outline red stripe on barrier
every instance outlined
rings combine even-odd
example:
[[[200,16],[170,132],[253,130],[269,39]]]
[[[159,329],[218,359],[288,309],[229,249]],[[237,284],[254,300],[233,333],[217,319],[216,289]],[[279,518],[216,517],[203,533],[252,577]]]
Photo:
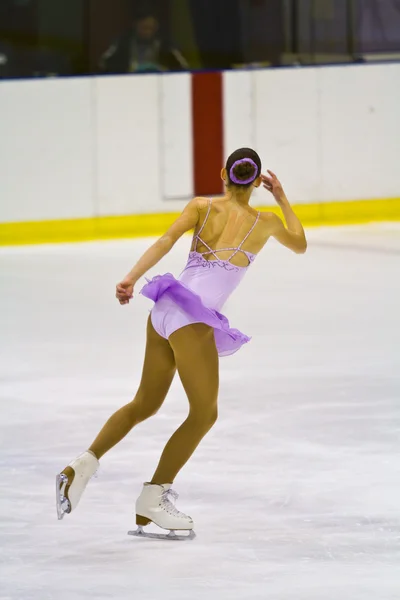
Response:
[[[192,101],[193,123],[193,149],[194,171],[194,190],[196,196],[205,196],[223,193],[223,184],[220,177],[220,172],[223,165],[223,140],[224,136],[223,125],[223,88],[222,73],[193,73],[192,78]]]

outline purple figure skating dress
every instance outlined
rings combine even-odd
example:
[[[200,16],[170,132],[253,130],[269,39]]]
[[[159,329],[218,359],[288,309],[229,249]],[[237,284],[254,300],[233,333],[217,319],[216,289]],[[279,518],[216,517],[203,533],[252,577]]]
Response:
[[[244,344],[250,341],[249,337],[237,330],[230,327],[228,319],[219,312],[229,297],[239,284],[256,255],[243,250],[242,247],[255,228],[260,218],[259,212],[251,229],[237,248],[226,248],[215,250],[211,249],[200,237],[209,217],[212,204],[210,199],[206,217],[202,226],[193,241],[193,251],[190,252],[187,264],[178,280],[170,273],[155,277],[145,285],[141,292],[145,296],[155,302],[151,315],[152,324],[158,334],[167,339],[177,330],[185,326],[196,323],[204,323],[214,328],[215,341],[219,356],[225,356],[233,354]],[[240,251],[247,256],[249,263],[246,267],[235,266],[230,261]],[[230,251],[234,253],[226,260],[219,260],[217,252]],[[202,253],[197,252],[197,247],[199,243],[208,249]],[[206,255],[212,255],[215,260],[206,260]]]

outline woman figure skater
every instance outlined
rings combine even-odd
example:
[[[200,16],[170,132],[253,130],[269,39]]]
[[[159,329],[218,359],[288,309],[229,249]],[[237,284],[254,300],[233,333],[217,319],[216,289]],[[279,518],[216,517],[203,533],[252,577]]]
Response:
[[[141,382],[134,400],[116,412],[107,422],[88,450],[73,461],[57,477],[57,506],[59,519],[75,509],[88,482],[98,468],[101,457],[125,437],[132,428],[157,413],[164,401],[176,372],[178,372],[189,401],[188,417],[167,443],[151,481],[145,484],[136,504],[136,521],[140,531],[151,522],[166,530],[192,532],[194,525],[190,517],[177,510],[172,500],[178,496],[170,489],[177,475],[216,421],[219,380],[219,356],[231,355],[251,339],[237,330],[231,328],[227,319],[219,312],[233,291],[240,283],[249,267],[271,236],[296,253],[305,253],[307,245],[303,227],[293,211],[277,177],[270,170],[268,176],[262,175],[261,159],[253,149],[241,148],[231,155],[221,173],[226,189],[225,197],[216,199],[196,198],[189,203],[181,215],[170,228],[142,257],[116,289],[116,296],[122,306],[131,302],[136,282],[165,256],[184,233],[195,230],[187,265],[178,280],[170,274],[155,277],[144,286],[141,293],[155,302],[147,326],[147,341]],[[249,204],[253,190],[263,184],[283,211],[286,227],[280,218],[271,212],[257,213]]]

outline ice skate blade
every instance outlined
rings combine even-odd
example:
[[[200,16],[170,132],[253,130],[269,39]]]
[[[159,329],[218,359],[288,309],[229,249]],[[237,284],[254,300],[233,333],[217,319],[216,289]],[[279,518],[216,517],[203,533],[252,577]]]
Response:
[[[63,474],[58,474],[56,477],[56,504],[58,520],[62,520],[65,514],[69,514],[71,511],[70,503],[68,499],[64,496],[64,492],[66,487],[68,483],[68,478]]]
[[[161,534],[146,532],[144,531],[143,527],[139,526],[137,530],[133,531],[128,531],[128,535],[141,538],[155,539],[159,540],[176,541],[186,541],[195,539],[196,535],[193,530],[186,530],[190,533],[188,535],[184,535],[178,534],[172,530],[167,534]]]

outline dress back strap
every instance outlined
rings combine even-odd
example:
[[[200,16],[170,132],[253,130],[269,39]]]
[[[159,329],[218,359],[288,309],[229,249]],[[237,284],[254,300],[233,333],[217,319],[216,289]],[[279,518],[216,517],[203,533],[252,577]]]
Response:
[[[210,213],[212,204],[212,200],[210,198],[209,200],[207,213],[203,223],[197,234],[196,233],[194,237],[196,244],[195,242],[194,251],[198,250],[197,249],[198,241],[199,241],[199,237],[203,230],[208,220]]]
[[[256,219],[251,228],[245,237],[234,252],[229,259],[230,260],[240,251],[242,251],[242,247],[246,241],[252,233],[256,226],[259,220],[260,216],[260,212],[258,212]]]

